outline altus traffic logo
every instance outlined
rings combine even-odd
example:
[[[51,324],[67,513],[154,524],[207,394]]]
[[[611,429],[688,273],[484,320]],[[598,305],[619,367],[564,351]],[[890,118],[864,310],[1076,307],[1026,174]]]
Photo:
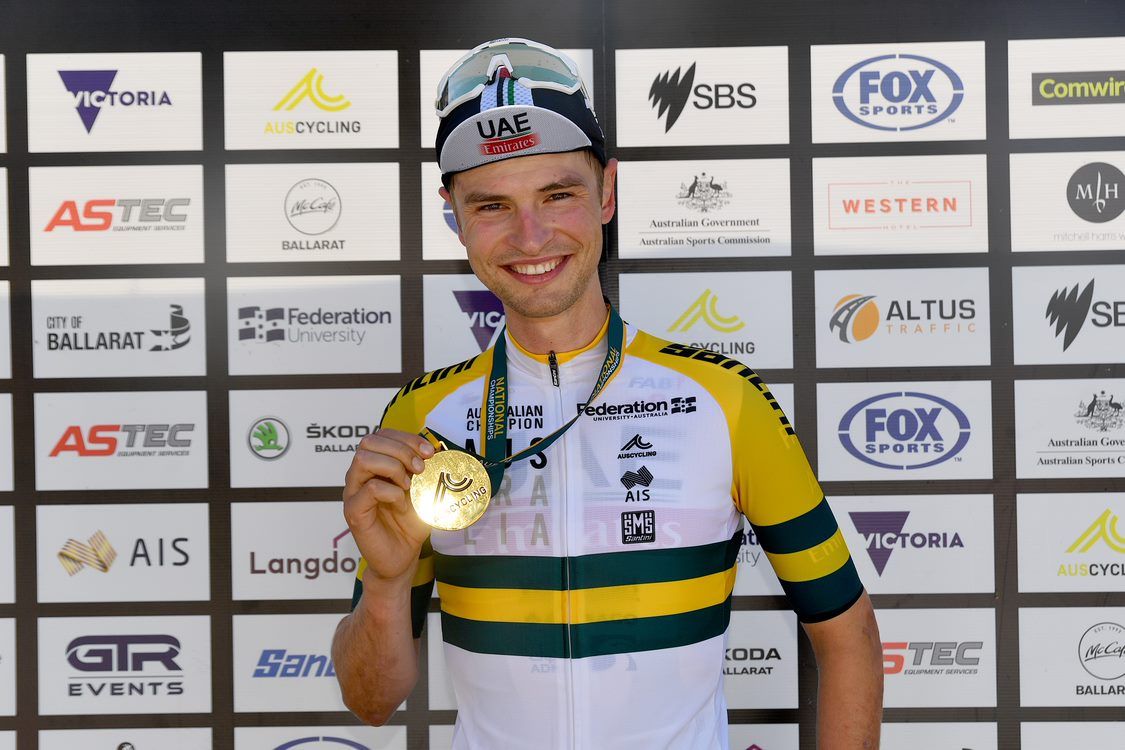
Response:
[[[721,333],[732,333],[740,330],[745,327],[745,323],[736,315],[724,316],[717,310],[718,298],[710,289],[705,289],[673,324],[668,328],[668,332],[689,332],[700,320],[714,330]]]
[[[319,109],[328,112],[338,112],[348,109],[352,103],[342,94],[330,95],[323,90],[325,76],[314,66],[305,75],[294,87],[287,92],[277,104],[273,107],[274,111],[292,111],[306,99]]]
[[[684,72],[681,67],[658,74],[653,80],[648,93],[648,99],[658,119],[664,118],[666,134],[674,126],[689,103],[697,110],[710,110],[751,109],[757,104],[754,84],[749,82],[725,83],[695,82],[697,65],[694,61]]]
[[[881,321],[880,312],[875,302],[876,295],[849,294],[840,299],[836,304],[829,322],[829,330],[837,334],[840,341],[844,343],[851,343],[866,340],[876,332]]]

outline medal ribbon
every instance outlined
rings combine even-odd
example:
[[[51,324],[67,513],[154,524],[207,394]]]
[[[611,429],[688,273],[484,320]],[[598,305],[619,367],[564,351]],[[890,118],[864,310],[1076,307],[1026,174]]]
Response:
[[[481,415],[481,441],[484,447],[484,456],[478,456],[488,473],[494,492],[498,487],[509,464],[539,455],[567,432],[582,415],[582,411],[540,441],[507,457],[508,394],[506,328],[501,333],[494,347],[491,370],[483,392]],[[608,349],[597,380],[586,403],[590,404],[602,393],[620,369],[625,345],[624,323],[615,309],[610,304],[607,335]],[[476,455],[464,450],[431,429],[427,429],[434,437],[448,446]]]

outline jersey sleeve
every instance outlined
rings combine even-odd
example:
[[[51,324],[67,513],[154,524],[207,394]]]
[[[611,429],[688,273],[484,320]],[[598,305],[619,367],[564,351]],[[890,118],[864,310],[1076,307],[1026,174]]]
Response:
[[[423,630],[434,585],[434,563],[432,547],[428,538],[420,551],[418,568],[412,581],[411,598],[411,618],[414,638],[419,638]],[[399,391],[386,408],[379,425],[380,429],[395,429],[407,432],[419,432],[422,428],[421,419],[417,414],[411,399],[403,398],[403,391]],[[363,595],[363,575],[367,567],[366,560],[361,559],[357,569],[356,579],[354,583],[351,605],[353,611]]]
[[[848,609],[862,594],[863,588],[840,529],[791,425],[765,383],[755,374],[746,378],[741,407],[732,426],[733,496],[739,508],[749,521],[793,608],[802,622],[817,622],[829,619]]]

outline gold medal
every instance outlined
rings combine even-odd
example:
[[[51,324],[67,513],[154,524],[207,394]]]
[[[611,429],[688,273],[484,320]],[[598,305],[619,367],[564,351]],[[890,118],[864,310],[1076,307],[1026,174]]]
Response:
[[[425,461],[424,472],[411,478],[410,495],[412,504],[420,519],[434,528],[451,531],[464,529],[479,520],[487,508],[492,494],[491,481],[483,464],[473,456],[460,450],[441,450]]]

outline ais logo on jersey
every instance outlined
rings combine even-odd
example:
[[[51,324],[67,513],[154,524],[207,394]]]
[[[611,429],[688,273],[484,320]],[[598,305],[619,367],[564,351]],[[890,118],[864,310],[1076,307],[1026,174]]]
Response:
[[[895,470],[915,470],[937,465],[956,457],[970,441],[971,429],[968,417],[958,406],[943,398],[919,392],[891,392],[870,397],[850,408],[839,421],[838,437],[844,448],[854,457],[873,466]]]

